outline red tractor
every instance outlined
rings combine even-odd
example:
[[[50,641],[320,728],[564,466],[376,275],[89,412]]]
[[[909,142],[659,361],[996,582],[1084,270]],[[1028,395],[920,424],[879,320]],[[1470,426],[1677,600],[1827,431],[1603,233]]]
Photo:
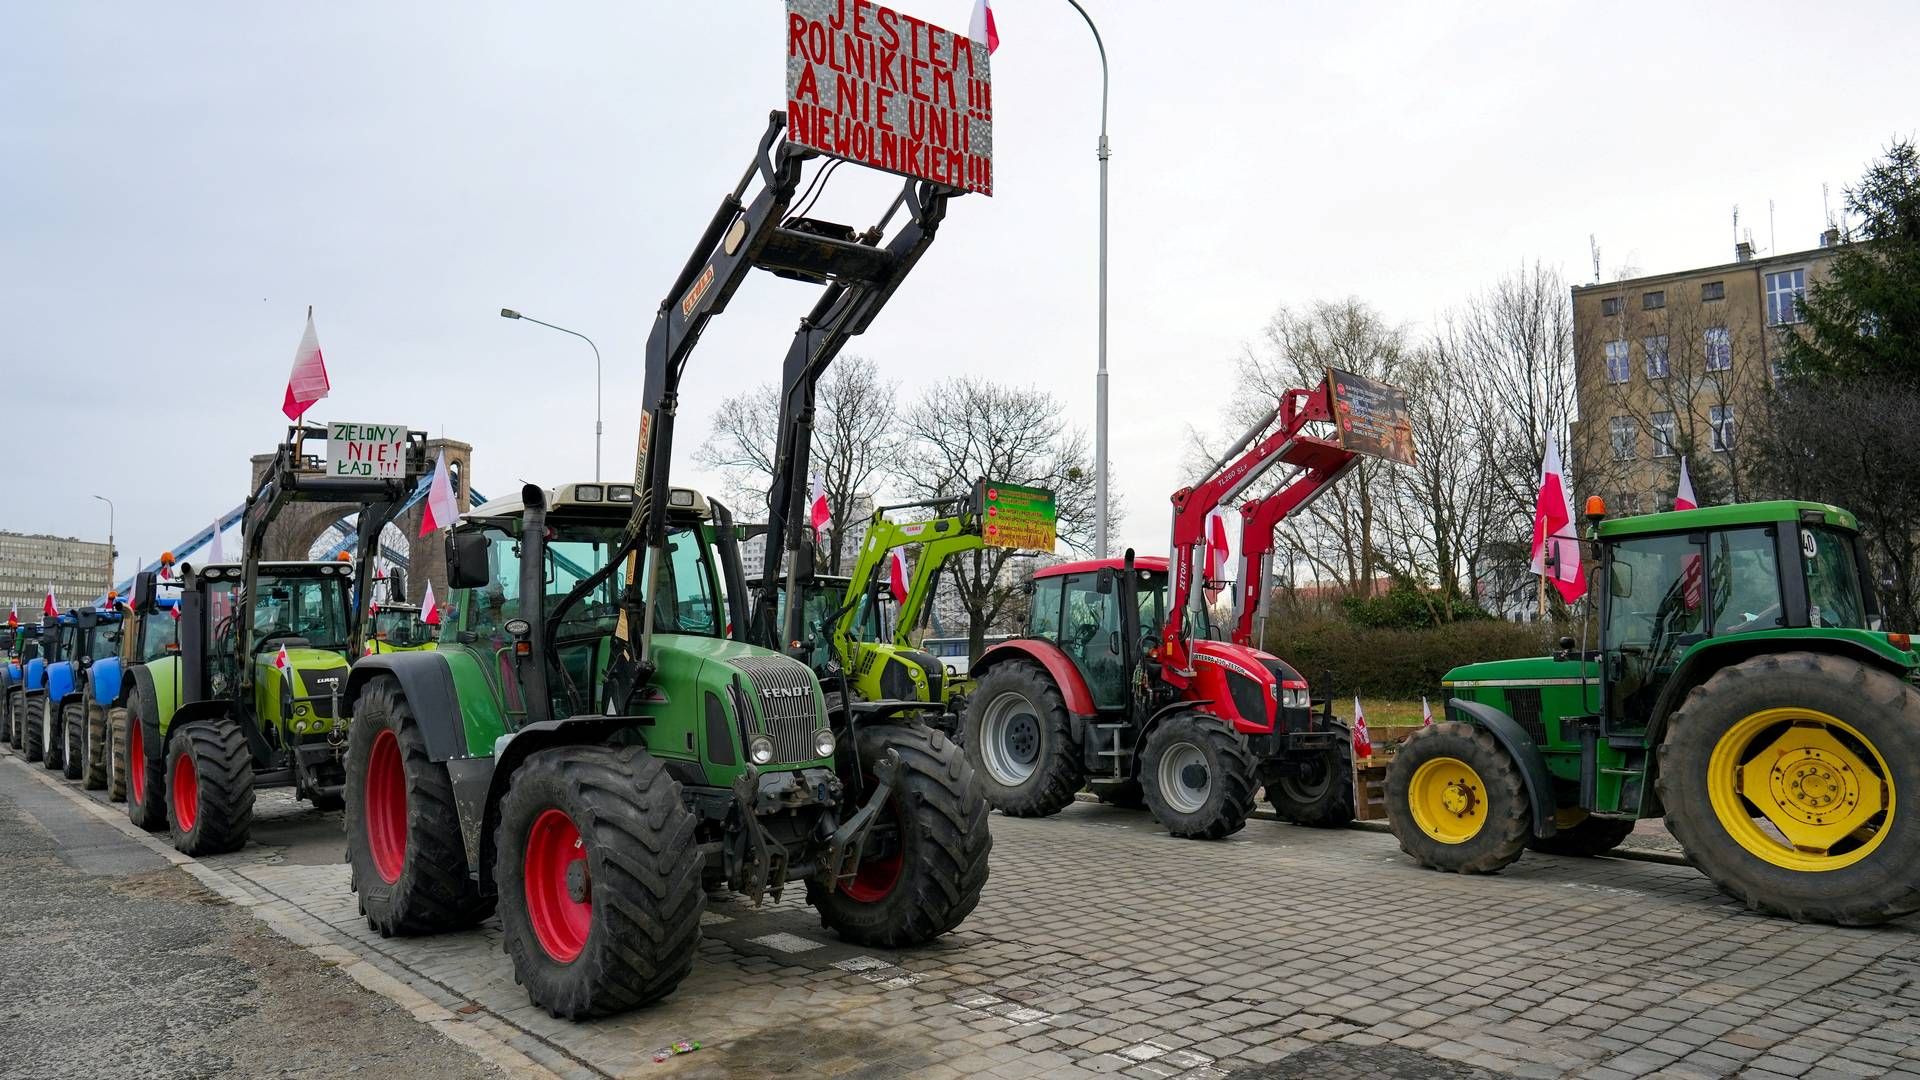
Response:
[[[1035,572],[1026,634],[988,649],[972,668],[977,680],[965,717],[966,753],[991,805],[1011,816],[1046,816],[1068,805],[1083,786],[1116,805],[1145,805],[1174,836],[1215,839],[1240,830],[1262,786],[1282,817],[1310,824],[1343,824],[1352,817],[1348,732],[1326,711],[1315,714],[1305,678],[1284,660],[1250,645],[1251,603],[1228,641],[1216,640],[1194,578],[1210,512],[1236,498],[1275,464],[1291,468],[1271,495],[1252,503],[1269,539],[1279,518],[1300,509],[1352,467],[1362,449],[1304,433],[1308,424],[1336,422],[1335,390],[1365,381],[1332,371],[1314,390],[1290,390],[1198,483],[1173,495],[1172,560],[1133,556],[1068,563]],[[1258,584],[1242,569],[1244,595],[1257,596]]]

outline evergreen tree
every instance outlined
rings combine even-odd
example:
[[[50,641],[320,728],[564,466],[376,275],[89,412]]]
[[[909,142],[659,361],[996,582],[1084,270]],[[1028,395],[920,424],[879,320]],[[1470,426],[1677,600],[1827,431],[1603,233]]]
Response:
[[[1787,365],[1794,374],[1810,378],[1881,379],[1903,386],[1920,386],[1920,152],[1911,140],[1898,140],[1871,166],[1859,184],[1846,190],[1845,208],[1856,221],[1847,244],[1832,260],[1830,278],[1810,286],[1800,305],[1808,333],[1785,335]]]

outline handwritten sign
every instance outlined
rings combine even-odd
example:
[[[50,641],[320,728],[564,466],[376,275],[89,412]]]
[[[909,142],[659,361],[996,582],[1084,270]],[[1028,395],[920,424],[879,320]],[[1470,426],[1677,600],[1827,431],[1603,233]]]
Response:
[[[1050,553],[1054,550],[1057,536],[1057,510],[1053,493],[1049,490],[1002,483],[984,479],[977,482],[976,505],[980,507],[982,536],[987,547],[1028,549]]]
[[[386,479],[405,479],[407,426],[334,422],[328,424],[328,453],[327,476]]]
[[[787,0],[786,50],[789,139],[829,155],[890,172],[992,195],[992,98],[987,44],[866,0]]]
[[[1407,397],[1405,390],[1330,367],[1327,378],[1332,397],[1331,407],[1339,432],[1339,443],[1348,450],[1408,465],[1415,464],[1413,437]]]

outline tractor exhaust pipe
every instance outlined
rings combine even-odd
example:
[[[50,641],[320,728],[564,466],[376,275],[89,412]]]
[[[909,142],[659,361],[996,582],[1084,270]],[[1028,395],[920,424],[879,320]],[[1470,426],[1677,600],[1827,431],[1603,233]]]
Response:
[[[551,719],[552,706],[548,680],[548,644],[546,597],[546,492],[539,485],[528,484],[523,487],[523,514],[519,587],[522,613],[530,628],[525,640],[527,652],[516,660],[525,660],[519,666],[524,701],[529,723]]]

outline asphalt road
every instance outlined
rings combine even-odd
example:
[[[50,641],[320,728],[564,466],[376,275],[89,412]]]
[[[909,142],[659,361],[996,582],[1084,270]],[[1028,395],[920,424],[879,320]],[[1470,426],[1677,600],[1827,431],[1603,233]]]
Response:
[[[0,761],[0,978],[0,1076],[24,1078],[102,1078],[379,1077],[498,1078],[501,1073],[204,888],[192,878],[44,784],[9,758]],[[316,852],[324,846],[317,836],[307,842]]]

